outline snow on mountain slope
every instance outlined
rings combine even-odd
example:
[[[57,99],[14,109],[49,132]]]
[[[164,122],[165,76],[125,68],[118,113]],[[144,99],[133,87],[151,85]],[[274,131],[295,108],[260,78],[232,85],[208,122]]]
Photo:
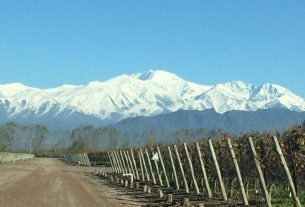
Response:
[[[305,111],[305,100],[302,98],[297,96],[283,87],[273,84],[267,83],[260,86],[256,86],[239,81],[235,81],[222,84],[217,84],[214,86],[207,92],[196,98],[196,106],[202,104],[215,109],[217,112],[222,113],[232,110],[237,110],[254,111],[258,109],[279,108],[286,108],[292,110],[301,111]]]
[[[69,106],[62,106],[56,99],[56,98],[51,96],[43,90],[37,88],[27,87],[19,83],[13,83],[15,84],[0,85],[0,106],[6,111],[6,115],[10,118],[14,118],[31,116],[40,117],[46,114],[53,116],[55,116],[65,110],[69,109]],[[74,112],[71,108],[69,115]],[[54,113],[50,114],[50,112],[51,111]]]
[[[210,89],[208,87],[195,84],[185,81],[173,74],[162,71],[149,71],[143,74],[123,75],[119,76],[104,82],[99,82],[95,81],[83,86],[77,86],[73,88],[67,89],[58,88],[45,90],[47,93],[56,98],[61,103],[66,106],[73,106],[86,113],[94,115],[101,118],[106,118],[112,116],[120,116],[121,118],[132,117],[140,115],[148,116],[164,112],[175,111],[185,107],[184,106],[196,96]]]
[[[57,88],[45,89],[40,89],[28,87],[18,83],[12,84],[0,85],[0,109],[6,111],[8,117],[29,116],[28,114],[39,117],[45,115],[56,117],[64,111],[65,116],[75,113],[80,113],[113,123],[128,117],[143,116],[150,116],[163,113],[176,111],[180,109],[189,110],[200,110],[213,108],[218,112],[222,113],[232,110],[242,110],[253,111],[258,109],[279,108],[286,108],[298,111],[305,111],[305,100],[297,96],[288,90],[280,86],[268,83],[260,86],[256,86],[239,81],[217,84],[213,86],[206,86],[189,82],[182,79],[176,75],[165,71],[157,70],[151,70],[146,72],[129,75],[122,75],[103,82],[95,81],[89,83],[85,85],[63,85]]]
[[[8,84],[0,85],[0,98],[9,97],[21,92],[27,89],[29,87],[27,87],[20,83],[10,83],[12,84]]]

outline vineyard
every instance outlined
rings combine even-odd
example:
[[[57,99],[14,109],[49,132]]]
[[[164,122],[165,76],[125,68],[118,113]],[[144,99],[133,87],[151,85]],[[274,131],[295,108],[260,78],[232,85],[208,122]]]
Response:
[[[142,198],[144,192],[151,206],[169,206],[173,205],[194,206],[236,206],[241,205],[264,206],[294,206],[301,207],[305,202],[305,126],[297,126],[282,134],[273,135],[266,133],[247,134],[237,138],[230,137],[224,133],[218,140],[207,140],[198,142],[178,143],[167,145],[147,146],[143,148],[123,149],[109,151],[100,155],[105,163],[109,162],[114,172],[109,175],[102,172],[95,172],[104,178],[108,178],[109,182],[118,187],[125,187],[137,197]]]
[[[18,153],[4,152],[0,152],[0,162],[4,163],[7,162],[14,162],[18,160],[33,159],[34,157],[34,155],[32,154]]]
[[[88,156],[88,154],[86,153],[83,153],[79,154],[66,154],[63,156],[63,160],[70,163],[86,166],[91,166]]]

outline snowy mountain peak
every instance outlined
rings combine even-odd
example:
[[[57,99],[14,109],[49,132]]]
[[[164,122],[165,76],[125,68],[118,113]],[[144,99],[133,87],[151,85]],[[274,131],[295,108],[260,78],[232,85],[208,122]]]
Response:
[[[102,86],[104,84],[102,82],[96,81],[92,81],[88,83],[87,86],[87,87],[94,88],[92,89],[97,88],[98,88]]]
[[[238,81],[240,80],[236,81],[233,81],[224,83],[223,85],[224,85],[234,88],[241,88],[239,89],[246,88],[250,88],[254,85],[247,83],[246,83],[242,81]]]
[[[140,80],[145,81],[165,81],[178,80],[182,80],[181,78],[174,74],[166,71],[160,70],[148,70],[148,71],[141,73],[137,73],[130,76],[133,77],[134,77]]]
[[[28,87],[20,83],[10,83],[12,84],[8,84],[0,85],[0,98],[3,97],[10,97],[27,89],[28,89]]]
[[[17,83],[13,83],[0,85],[1,90],[5,90],[3,89],[10,90],[15,90],[13,91],[19,90],[23,90],[27,88],[26,86],[20,83],[16,82]]]
[[[28,87],[18,83],[0,85],[0,118],[8,116],[7,120],[15,120],[19,118],[30,117],[35,120],[38,117],[45,116],[52,119],[64,114],[65,119],[76,113],[81,113],[85,116],[90,116],[103,121],[107,120],[107,123],[113,123],[129,117],[142,116],[151,116],[164,113],[177,111],[181,109],[186,110],[196,110],[213,109],[220,113],[232,110],[240,110],[253,111],[260,109],[279,108],[279,107],[297,111],[305,111],[305,100],[283,87],[275,84],[268,83],[258,86],[246,83],[242,81],[236,81],[221,83],[211,86],[207,86],[186,81],[172,73],[160,70],[150,70],[143,73],[139,73],[128,75],[121,75],[103,82],[97,81],[92,81],[85,85],[63,85],[57,88],[45,89],[40,89]]]

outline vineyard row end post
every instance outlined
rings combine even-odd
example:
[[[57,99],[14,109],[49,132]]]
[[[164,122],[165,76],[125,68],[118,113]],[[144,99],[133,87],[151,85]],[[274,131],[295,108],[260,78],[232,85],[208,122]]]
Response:
[[[167,146],[168,151],[172,167],[173,172],[176,185],[176,189],[179,190],[180,188],[178,179],[175,166],[173,158],[171,151],[171,150],[170,146]]]
[[[292,179],[291,174],[287,165],[286,161],[284,157],[280,146],[276,136],[273,137],[273,143],[274,141],[275,148],[280,158],[281,162],[283,166],[289,183],[290,189],[292,191],[292,195],[294,200],[295,205],[298,207],[302,207],[302,206],[299,199],[295,189],[295,186]]]
[[[251,137],[248,138],[248,139],[253,156],[256,168],[259,175],[260,182],[262,189],[264,193],[265,200],[268,207],[272,207],[271,200],[268,193],[265,181],[262,170],[260,164],[259,160],[257,158],[257,154]]]
[[[212,198],[212,195],[210,187],[208,180],[208,178],[205,167],[202,157],[202,156],[199,144],[198,142],[195,143],[200,163],[201,168],[203,175],[204,182],[205,186],[205,189],[208,195],[208,198]]]
[[[235,154],[232,144],[230,139],[227,139],[227,144],[230,151],[231,157],[232,158],[235,169],[239,183],[240,187],[243,200],[244,204],[244,205],[248,206],[249,205],[244,186],[242,178],[239,167]]]
[[[193,166],[192,163],[188,150],[186,143],[183,143],[184,148],[187,158],[191,173],[192,179],[194,184],[195,190],[197,194],[201,194],[200,193],[197,182],[194,172]]]
[[[149,168],[152,178],[154,186],[156,183],[156,181],[153,169],[151,163],[150,157],[147,149],[145,147],[145,150],[144,148],[145,152],[149,166]]]
[[[184,170],[180,157],[179,152],[176,145],[174,145],[174,148],[178,162],[182,176],[183,177],[184,185],[186,193],[189,193],[189,189],[185,174]]]
[[[164,164],[162,155],[160,150],[158,146],[157,149],[157,150],[161,164],[164,174],[166,182],[167,187],[169,188],[170,186],[168,178],[166,169]]]
[[[227,201],[227,196],[224,184],[223,182],[221,173],[218,163],[215,153],[214,148],[212,142],[211,138],[210,140],[209,138],[208,142],[210,150],[212,157],[214,163],[218,178],[220,187],[221,189],[221,193],[223,197],[224,201]]]

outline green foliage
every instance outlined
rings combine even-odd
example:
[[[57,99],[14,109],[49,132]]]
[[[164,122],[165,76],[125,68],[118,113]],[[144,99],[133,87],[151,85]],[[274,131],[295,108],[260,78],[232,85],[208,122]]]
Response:
[[[272,194],[272,202],[273,206],[278,207],[284,206],[289,207],[294,207],[294,205],[293,198],[289,197],[289,191],[286,191],[288,190],[281,187],[277,187]],[[298,193],[300,201],[303,205],[305,202],[305,189],[303,188],[301,188],[301,189]]]

